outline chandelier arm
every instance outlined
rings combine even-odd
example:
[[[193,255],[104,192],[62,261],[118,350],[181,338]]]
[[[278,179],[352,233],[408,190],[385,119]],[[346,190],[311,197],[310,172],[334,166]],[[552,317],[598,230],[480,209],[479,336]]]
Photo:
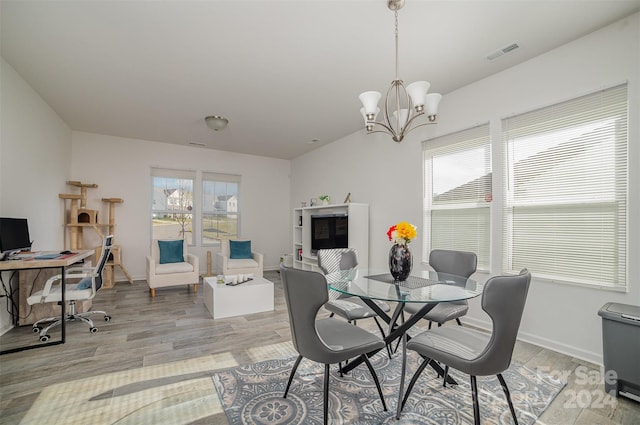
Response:
[[[379,125],[385,128],[389,134],[395,136],[396,134],[394,130],[386,124],[382,122],[374,121],[367,121],[367,124]],[[381,130],[377,130],[368,132],[369,133],[380,132],[384,132]]]
[[[400,143],[402,140],[404,136],[403,134],[398,135],[389,131],[385,130],[371,130],[373,131],[368,131],[367,134],[376,133],[383,133],[392,136],[392,138],[395,142]]]
[[[384,104],[384,115],[387,126],[391,128],[392,135],[397,135],[401,128],[400,123],[400,90],[401,88],[405,99],[407,99],[408,105],[409,110],[411,110],[411,100],[407,93],[402,81],[398,79],[392,81],[391,85],[387,91]],[[392,121],[389,112],[389,106],[391,94],[395,88],[395,97],[396,103],[395,107],[397,112],[396,115],[395,126],[392,125]]]
[[[396,84],[395,88],[396,106],[395,104],[396,116],[396,131],[401,131],[406,125],[405,126],[401,126],[401,118],[402,120],[401,113],[400,90],[400,86],[402,86],[404,92],[406,97],[406,90],[403,85],[401,81],[399,84]]]
[[[387,91],[384,104],[384,117],[387,125],[385,127],[389,129],[389,131],[394,134],[396,133],[392,129],[391,121],[389,115],[389,110],[388,106],[389,102],[390,94],[393,89],[397,84],[397,80],[394,80],[391,85]]]
[[[419,125],[414,127],[410,127],[415,119],[425,114],[423,113],[425,112],[416,112],[414,115],[409,118],[407,122],[404,131],[401,133],[407,133],[412,130],[422,125]]]
[[[412,128],[411,130],[413,130],[417,128],[429,125],[433,125],[438,123],[435,121],[427,121],[429,122],[422,123]]]
[[[393,135],[388,132],[389,131],[383,130],[374,130],[367,132],[367,134],[378,133],[384,133],[388,135]]]

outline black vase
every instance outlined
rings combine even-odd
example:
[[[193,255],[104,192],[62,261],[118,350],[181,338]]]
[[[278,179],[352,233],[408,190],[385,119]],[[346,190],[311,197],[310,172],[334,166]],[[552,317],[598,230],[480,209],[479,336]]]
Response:
[[[389,269],[391,274],[395,281],[405,281],[411,273],[412,267],[412,255],[406,244],[394,244],[391,248],[389,254]]]

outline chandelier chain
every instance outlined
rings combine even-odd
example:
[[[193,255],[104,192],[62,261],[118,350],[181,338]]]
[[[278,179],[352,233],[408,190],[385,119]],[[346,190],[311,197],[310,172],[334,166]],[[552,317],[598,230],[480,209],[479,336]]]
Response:
[[[396,8],[395,13],[395,54],[396,80],[399,80],[399,55],[398,51],[399,41],[398,42],[399,36],[398,16],[398,12]]]

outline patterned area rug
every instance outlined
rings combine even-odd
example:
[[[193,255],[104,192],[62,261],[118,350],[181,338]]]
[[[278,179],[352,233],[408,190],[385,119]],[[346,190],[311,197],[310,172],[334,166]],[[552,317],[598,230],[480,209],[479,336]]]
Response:
[[[399,420],[395,420],[402,357],[396,355],[390,360],[380,352],[371,359],[380,381],[389,411],[383,411],[376,388],[366,367],[362,365],[340,378],[336,365],[331,368],[329,399],[329,422],[335,424],[473,424],[473,415],[469,377],[456,371],[449,373],[459,384],[442,387],[442,379],[428,366],[416,384]],[[282,397],[295,357],[250,364],[215,373],[213,381],[230,424],[254,425],[271,424],[321,424],[323,412],[322,396],[323,366],[305,359],[300,364],[286,400]],[[533,424],[565,385],[518,364],[513,364],[503,375],[509,387],[520,424]],[[511,425],[513,421],[503,392],[496,377],[478,378],[478,384],[482,423]],[[415,353],[409,353],[405,388],[419,362]]]

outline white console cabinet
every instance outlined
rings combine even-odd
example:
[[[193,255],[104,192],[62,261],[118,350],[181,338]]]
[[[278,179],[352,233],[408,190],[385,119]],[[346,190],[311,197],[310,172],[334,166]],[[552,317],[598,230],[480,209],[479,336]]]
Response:
[[[348,215],[348,246],[357,250],[358,254],[359,266],[367,269],[369,254],[368,250],[369,242],[369,204],[349,203],[345,204],[326,205],[298,208],[293,209],[293,267],[299,269],[319,271],[317,264],[317,256],[311,253],[311,217],[315,215]]]

